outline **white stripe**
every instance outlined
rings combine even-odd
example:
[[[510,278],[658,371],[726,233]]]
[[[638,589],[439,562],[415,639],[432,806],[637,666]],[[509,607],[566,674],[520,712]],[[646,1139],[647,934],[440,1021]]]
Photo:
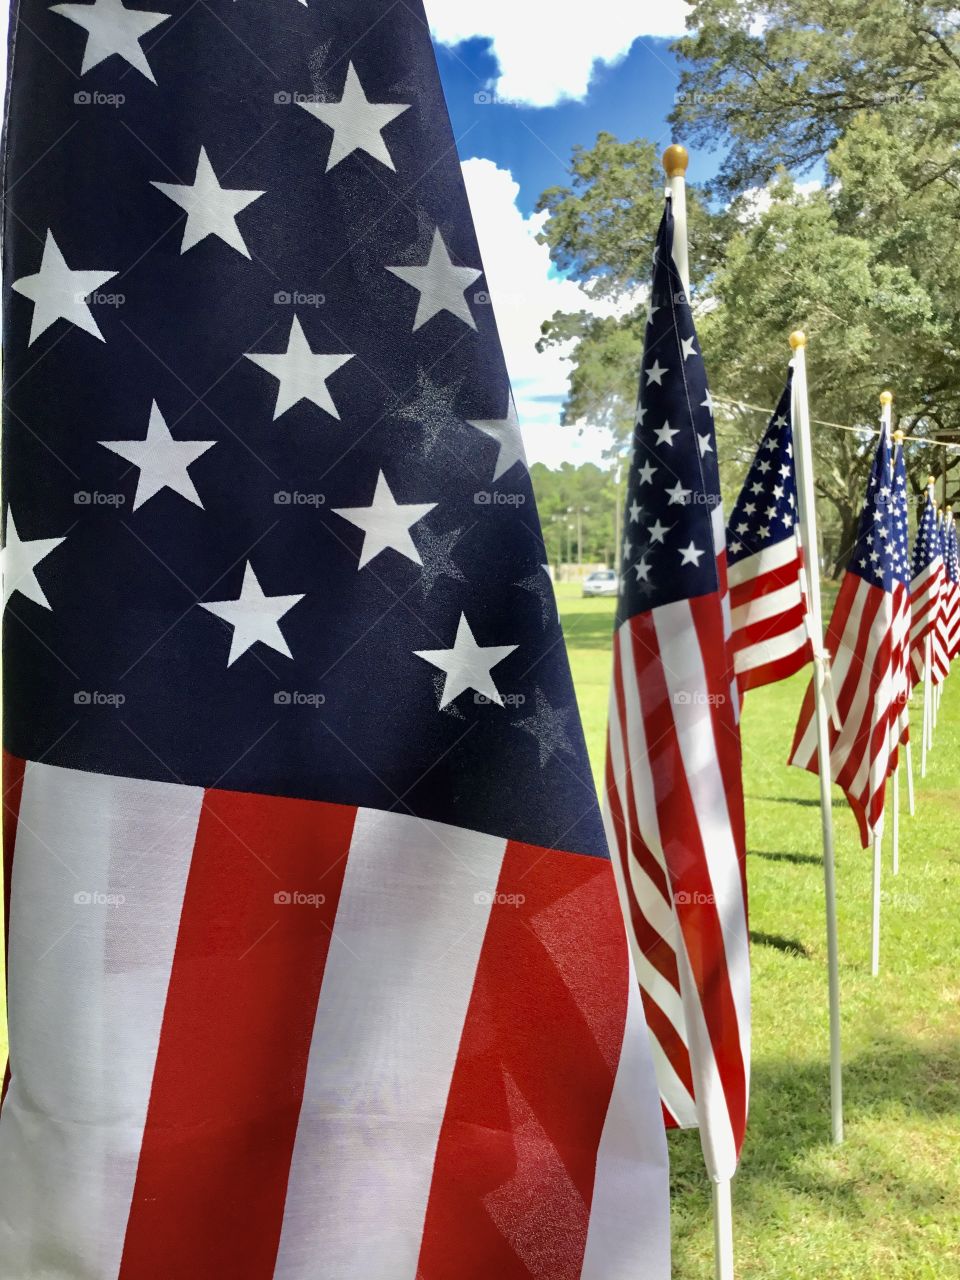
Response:
[[[785,586],[759,596],[733,609],[732,618],[734,630],[739,630],[776,616],[796,607],[802,603],[802,596],[799,579]]]
[[[646,1280],[669,1280],[671,1272],[667,1146],[654,1079],[646,1049],[646,1031],[636,980],[631,976],[624,1040],[615,1083],[599,1147],[589,1227],[580,1280],[635,1280],[641,1272]]]
[[[809,641],[809,637],[806,624],[802,623],[786,634],[759,641],[735,653],[735,670],[740,674],[786,657],[805,648]]]
[[[650,1030],[649,1040],[657,1082],[663,1101],[681,1128],[697,1128],[699,1123],[695,1101],[676,1071],[662,1044]]]
[[[197,788],[99,775],[28,763],[16,839],[11,896],[9,1010],[12,1080],[0,1120],[0,1274],[20,1280],[50,1280],[53,1276],[92,1280],[114,1280],[119,1271],[182,905],[203,793]]]
[[[796,537],[787,537],[782,541],[761,550],[729,566],[729,579],[731,587],[741,584],[793,563],[797,559],[798,546]]]
[[[475,974],[506,847],[504,840],[410,817],[361,809],[358,813],[320,995],[288,1187],[275,1280],[415,1280],[436,1149]]]
[[[834,692],[839,705],[845,681],[853,663],[864,603],[864,597],[870,589],[865,580],[859,579],[843,631],[831,660],[831,673]],[[816,716],[811,714],[808,719],[802,736],[789,762],[807,769],[812,765],[817,753]],[[837,770],[833,764],[835,749],[831,756],[831,774],[835,777]]]

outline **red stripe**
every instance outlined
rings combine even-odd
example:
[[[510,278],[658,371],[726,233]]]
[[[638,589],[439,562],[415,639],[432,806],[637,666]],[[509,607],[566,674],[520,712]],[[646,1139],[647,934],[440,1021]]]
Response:
[[[805,614],[804,606],[800,602],[779,613],[753,622],[749,622],[734,629],[731,640],[734,651],[739,652],[754,645],[788,634],[804,624]],[[805,639],[800,642],[800,647],[809,647],[809,641]]]
[[[671,1020],[652,996],[644,990],[642,994],[645,1015],[649,1032],[656,1039],[677,1075],[693,1100],[695,1097],[695,1088],[692,1072],[689,1050]]]
[[[646,614],[629,620],[639,691],[665,859],[670,876],[677,916],[711,1040],[738,1152],[744,1134],[746,1119],[746,1075],[738,1022],[726,960],[725,943],[717,911],[696,812],[676,732],[671,700],[658,650],[652,615]],[[724,666],[726,646],[715,643],[719,629],[716,596],[689,602],[703,650],[703,630],[708,627],[717,666]],[[742,809],[737,815],[736,796],[743,796],[739,778],[733,778],[727,797],[734,803],[730,816],[735,836],[743,829]],[[724,730],[725,743],[717,748],[722,757],[736,747],[738,736],[731,723]],[[716,699],[726,688],[713,667],[708,674],[708,691]],[[732,770],[724,768],[725,785]],[[729,701],[713,705],[730,707]]]
[[[812,660],[812,647],[806,641],[802,646],[785,656],[738,673],[738,685],[742,692],[781,681],[788,678],[800,670]]]
[[[195,1280],[199,1277],[271,1280],[276,1259],[286,1189],[316,1009],[356,811],[348,807],[211,790],[205,795],[187,885],[119,1280]],[[321,904],[285,903],[275,896],[295,893],[322,896]]]
[[[26,762],[4,750],[2,774],[3,798],[3,911],[4,929],[5,983],[8,977],[9,918],[11,898],[13,862]],[[0,1107],[7,1092],[10,1081],[10,1065],[9,1057],[5,1065],[3,1083],[0,1092]]]
[[[611,867],[609,862],[509,842],[498,887],[501,900],[492,907],[440,1134],[417,1274],[419,1280],[529,1280],[533,1276],[572,1280],[580,1276],[590,1211],[597,1151],[613,1086],[626,1017],[626,941]]]
[[[731,605],[735,608],[748,604],[773,592],[799,583],[800,561],[799,555],[791,562],[742,581],[732,586],[730,591]]]

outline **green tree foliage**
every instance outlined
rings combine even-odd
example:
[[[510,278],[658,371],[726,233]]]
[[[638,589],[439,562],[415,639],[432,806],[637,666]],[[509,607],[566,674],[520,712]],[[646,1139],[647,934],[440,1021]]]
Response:
[[[689,145],[720,149],[724,159],[714,191],[690,192],[692,287],[701,341],[714,393],[739,401],[771,406],[783,383],[791,328],[808,331],[813,417],[866,428],[877,422],[879,390],[893,387],[900,426],[910,434],[938,438],[960,429],[960,47],[956,11],[920,0],[787,0],[761,5],[732,0],[695,0],[689,35],[677,43],[684,70],[673,121]],[[552,213],[543,233],[557,265],[595,293],[639,302],[622,320],[558,314],[544,325],[544,344],[579,337],[565,421],[598,423],[612,428],[621,445],[630,435],[644,320],[642,298],[664,182],[654,144],[599,135],[595,147],[574,152],[571,184],[545,192],[540,205]],[[821,512],[831,552],[842,562],[856,523],[870,453],[867,436],[815,427]],[[728,501],[764,423],[760,414],[721,406],[718,415]],[[948,473],[947,498],[957,496],[958,457],[942,449],[916,446],[907,451],[912,483],[919,492],[929,470]],[[824,183],[812,192],[795,184],[812,165]]]

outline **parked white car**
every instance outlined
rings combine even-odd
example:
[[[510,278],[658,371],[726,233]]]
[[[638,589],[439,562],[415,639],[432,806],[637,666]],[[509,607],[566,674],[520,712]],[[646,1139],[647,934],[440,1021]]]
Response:
[[[616,573],[612,570],[599,570],[589,574],[584,580],[582,586],[582,597],[615,597],[618,593],[618,583]]]

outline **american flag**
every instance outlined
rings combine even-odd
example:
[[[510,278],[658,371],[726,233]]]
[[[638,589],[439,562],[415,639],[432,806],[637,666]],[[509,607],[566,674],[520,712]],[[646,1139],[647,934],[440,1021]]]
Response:
[[[938,511],[936,536],[942,570],[940,581],[940,591],[932,644],[932,681],[934,685],[943,684],[950,672],[951,666],[952,606],[953,594],[950,580],[949,559],[948,523],[943,511]]]
[[[110,0],[52,5],[26,0],[18,9],[6,175],[5,710],[10,1072],[0,1122],[0,1275],[23,1280],[70,1275],[109,1280],[422,1280],[669,1275],[666,1147],[648,1043],[556,613],[522,443],[422,5],[337,0],[314,6],[176,3],[155,14]]]
[[[627,497],[622,587],[615,635],[606,779],[608,829],[632,951],[641,986],[667,1126],[699,1126],[708,1170],[714,1178],[729,1178],[735,1169],[746,1126],[750,1048],[749,965],[741,761],[735,685],[724,620],[725,551],[712,405],[691,311],[672,258],[674,226],[669,199],[658,234]]]
[[[732,646],[738,683],[741,691],[786,679],[813,659],[807,616],[802,550],[800,540],[793,450],[792,373],[767,428],[728,523],[727,542],[732,623]]]
[[[909,571],[896,525],[898,505],[895,499],[889,434],[885,430],[880,434],[856,541],[829,623],[825,644],[831,659],[833,688],[840,728],[830,727],[832,778],[845,792],[859,825],[862,842],[865,848],[882,829],[886,782],[898,739],[898,689],[899,657],[895,635],[895,619],[903,614]],[[813,686],[811,682],[802,707],[789,762],[817,774],[818,762]]]
[[[958,539],[955,519],[952,511],[949,507],[946,512],[944,541],[945,549],[945,625],[946,651],[951,663],[960,650],[960,558],[958,558]]]
[[[893,454],[893,491],[892,534],[895,548],[894,563],[894,575],[897,582],[903,589],[895,592],[895,610],[893,622],[893,637],[895,653],[895,704],[897,731],[892,747],[891,769],[895,768],[899,757],[899,747],[909,742],[909,701],[912,685],[910,675],[910,637],[912,621],[912,577],[909,541],[909,502],[906,465],[902,439],[899,432],[895,435]]]
[[[944,571],[938,531],[936,506],[932,478],[926,489],[914,547],[911,586],[911,676],[913,685],[923,680],[926,660],[926,643],[934,632],[939,609],[941,587]]]

